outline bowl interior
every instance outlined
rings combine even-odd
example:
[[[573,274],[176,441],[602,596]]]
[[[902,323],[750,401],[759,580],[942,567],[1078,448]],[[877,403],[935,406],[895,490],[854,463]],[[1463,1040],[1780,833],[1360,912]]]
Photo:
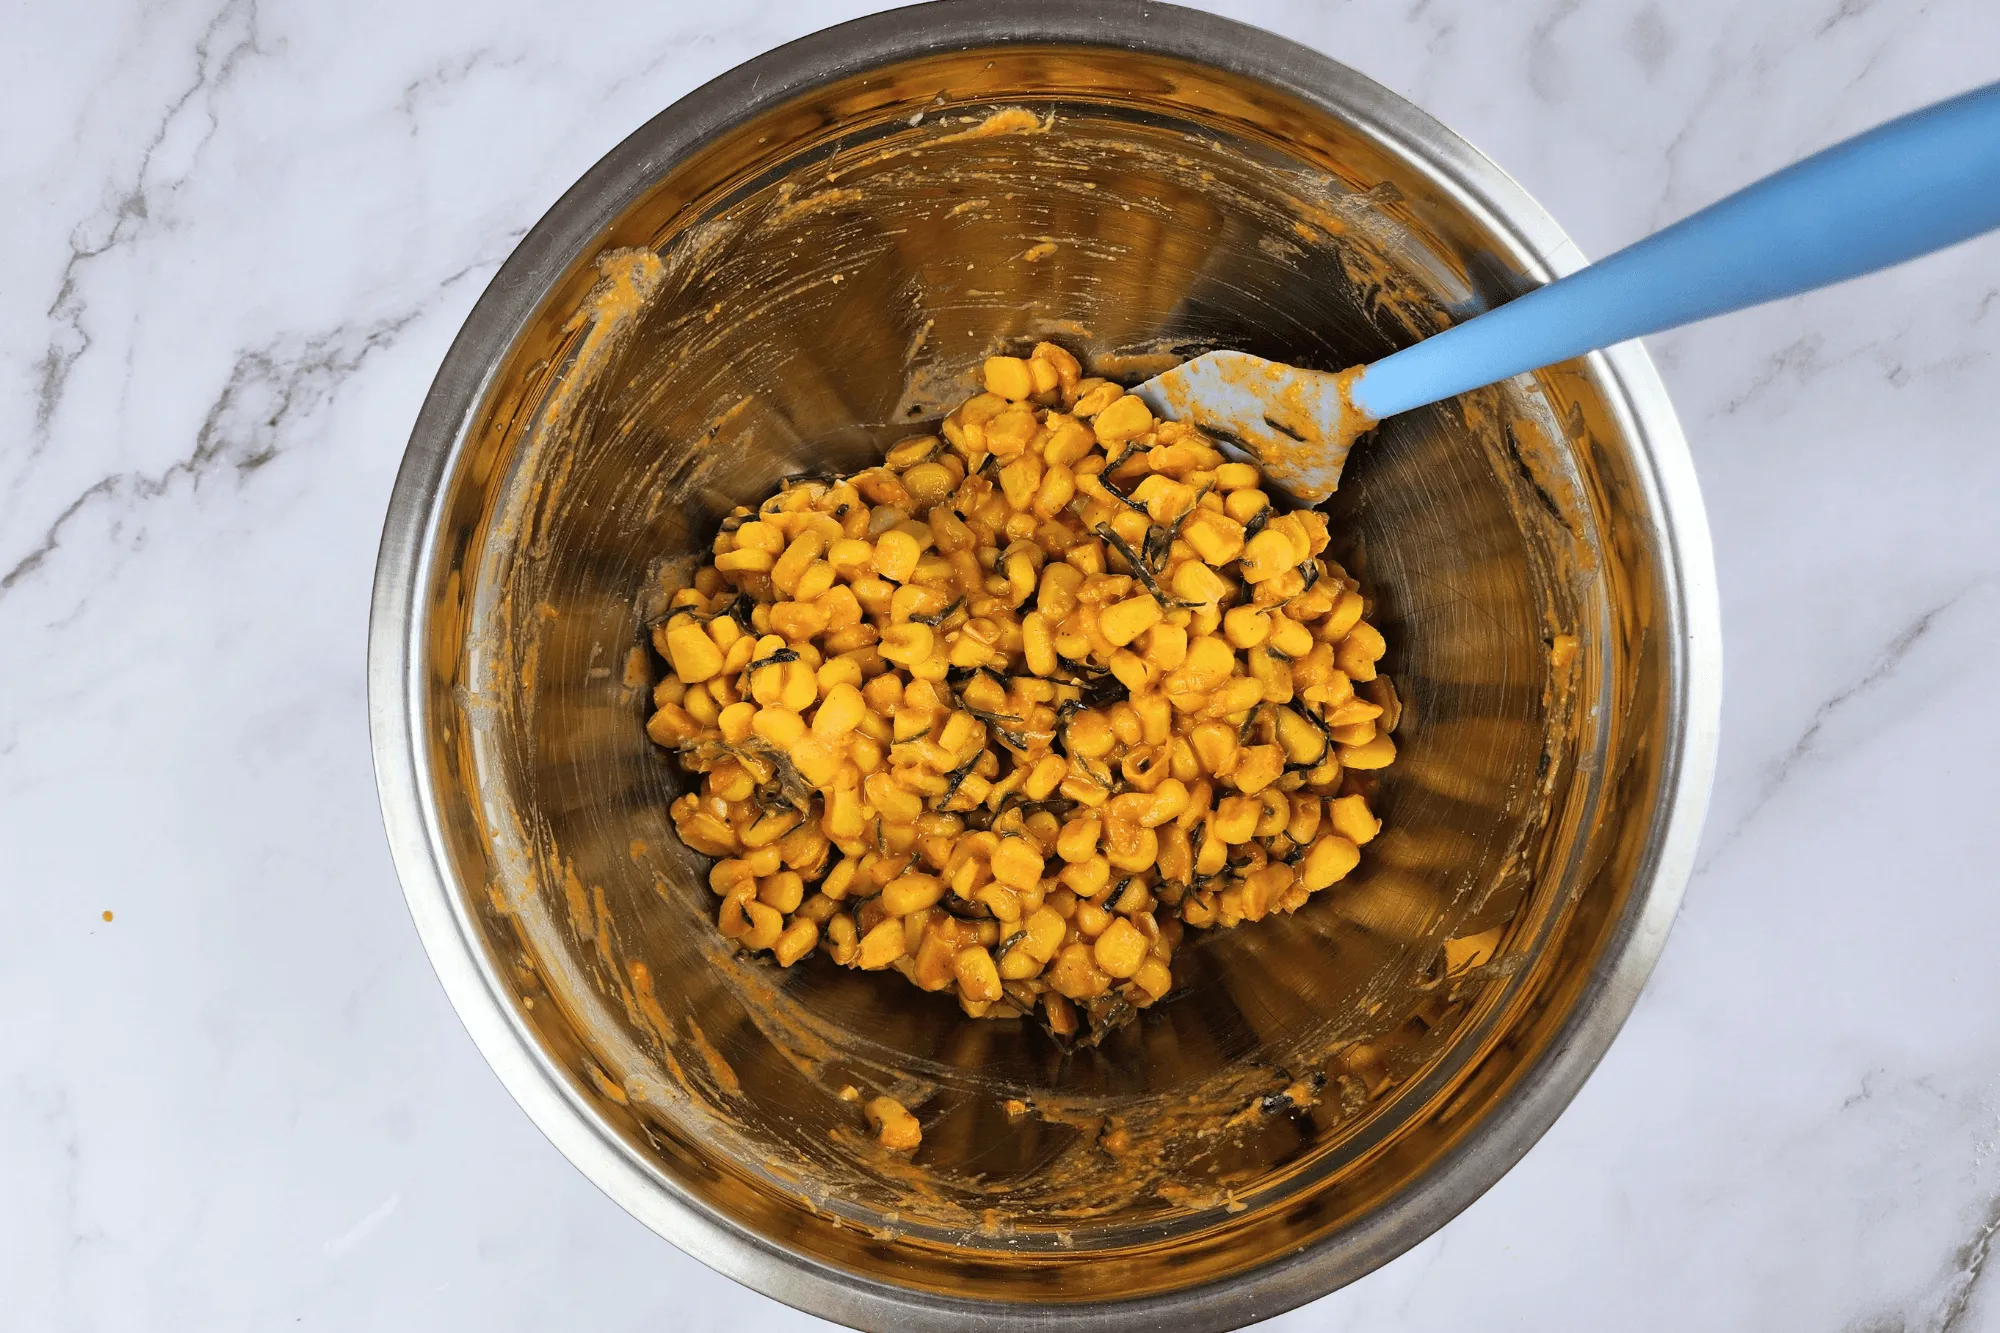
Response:
[[[1615,398],[1586,365],[1561,368],[1392,421],[1358,449],[1331,509],[1338,553],[1373,597],[1405,713],[1377,804],[1387,826],[1350,879],[1297,914],[1193,939],[1176,959],[1176,992],[1097,1049],[1063,1053],[1029,1023],[972,1020],[895,976],[738,958],[715,931],[705,863],[678,843],[665,812],[686,780],[642,731],[655,664],[644,634],[732,504],[755,503],[787,475],[854,468],[973,389],[980,358],[1049,337],[1124,379],[1210,347],[1235,347],[1327,370],[1369,360],[1535,283],[1537,260],[1380,128],[1252,80],[1160,54],[1013,44],[926,55],[837,79],[742,122],[658,168],[547,284],[466,421],[438,506],[419,620],[424,796],[495,995],[583,1116],[667,1192],[794,1257],[903,1288],[1004,1301],[1120,1300],[1207,1283],[1365,1224],[1464,1144],[1556,1039],[1622,928],[1669,769],[1670,599],[1648,487]],[[908,1162],[870,1144],[846,1086],[898,1095],[925,1123],[924,1147]],[[1551,665],[1557,635],[1580,645],[1569,666]]]

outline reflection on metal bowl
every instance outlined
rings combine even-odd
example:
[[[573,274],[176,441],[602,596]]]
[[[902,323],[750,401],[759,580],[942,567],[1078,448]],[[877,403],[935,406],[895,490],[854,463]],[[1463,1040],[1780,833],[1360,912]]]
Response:
[[[392,502],[375,593],[370,696],[382,797],[401,876],[430,956],[487,1059],[557,1146],[614,1198],[684,1250],[775,1298],[871,1329],[1030,1328],[1061,1308],[1067,1329],[1228,1329],[1308,1300],[1386,1261],[1463,1208],[1523,1154],[1573,1094],[1628,1013],[1686,882],[1713,761],[1720,660],[1708,538],[1683,442],[1650,363],[1631,345],[1393,421],[1360,447],[1331,506],[1339,554],[1373,595],[1406,711],[1378,802],[1388,827],[1353,878],[1294,915],[1195,938],[1176,959],[1177,991],[1098,1049],[1063,1054],[1029,1023],[974,1021],[897,977],[734,957],[715,931],[703,863],[676,841],[665,810],[686,779],[646,735],[645,621],[732,504],[756,501],[782,477],[864,464],[892,423],[927,419],[971,389],[982,356],[1050,337],[1122,377],[1216,346],[1332,369],[1367,360],[1577,265],[1574,249],[1518,187],[1456,137],[1361,76],[1264,33],[1170,7],[952,2],[851,23],[760,58],[692,94],[617,147],[530,232],[468,319],[425,404]],[[898,1094],[926,1124],[914,1161],[872,1145],[844,1086]]]

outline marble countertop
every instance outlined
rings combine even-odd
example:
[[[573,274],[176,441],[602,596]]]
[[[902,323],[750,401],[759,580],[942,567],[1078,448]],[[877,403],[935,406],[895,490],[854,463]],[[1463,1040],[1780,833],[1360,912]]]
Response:
[[[545,0],[322,4],[265,0],[26,0],[0,19],[0,543],[0,1226],[0,1325],[27,1330],[788,1329],[827,1327],[716,1277],[629,1219],[556,1154],[488,1073],[433,978],[397,890],[377,812],[364,710],[363,641],[376,539],[403,442],[441,355],[481,288],[527,227],[596,158],[658,109],[726,67],[866,3],[582,4],[561,24]],[[1288,1330],[1834,1330],[1951,1333],[2000,1328],[2000,873],[2000,779],[2000,236],[1880,276],[1650,340],[1693,447],[1715,533],[1729,658],[1723,749],[1704,849],[1677,928],[1637,1012],[1573,1107],[1515,1171],[1458,1219],[1377,1274],[1268,1326]],[[1241,0],[1215,7],[1323,49],[1427,107],[1524,181],[1590,254],[1602,254],[1800,155],[1897,113],[2000,76],[2000,9],[1989,0],[1325,0]]]

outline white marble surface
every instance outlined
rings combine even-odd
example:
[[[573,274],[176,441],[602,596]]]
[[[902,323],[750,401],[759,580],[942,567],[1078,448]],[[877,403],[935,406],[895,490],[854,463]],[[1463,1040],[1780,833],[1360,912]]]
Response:
[[[0,605],[0,1327],[29,1330],[799,1329],[824,1326],[715,1277],[632,1222],[556,1155],[487,1073],[428,970],[395,885],[377,815],[363,714],[363,635],[378,526],[406,433],[448,339],[514,240],[586,166],[659,107],[746,56],[866,5],[599,3],[590,22],[559,23],[546,0],[325,4],[263,0],[9,0],[0,19]],[[1374,1276],[1270,1326],[1287,1330],[1833,1330],[1953,1333],[2000,1328],[2000,1149],[2000,522],[2000,237],[1877,278],[1653,340],[1695,452],[1715,529],[1730,663],[1722,764],[1700,870],[1653,984],[1596,1077],[1526,1162],[1456,1222]],[[1512,170],[1597,255],[1805,152],[1913,106],[2000,76],[2000,9],[1990,0],[1241,1],[1219,7],[1326,50],[1423,104]]]

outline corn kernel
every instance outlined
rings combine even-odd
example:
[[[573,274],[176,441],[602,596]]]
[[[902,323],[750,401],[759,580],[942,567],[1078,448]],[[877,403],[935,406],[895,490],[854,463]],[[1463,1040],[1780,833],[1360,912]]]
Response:
[[[1393,762],[1397,750],[1392,739],[1385,733],[1379,733],[1364,745],[1340,747],[1339,756],[1341,764],[1346,768],[1359,771],[1383,768]]]
[[[1020,888],[1031,888],[1037,885],[1042,875],[1044,859],[1028,840],[1021,838],[1003,839],[991,857],[991,867],[994,877],[1003,883]]]
[[[665,637],[669,656],[675,673],[683,682],[690,684],[708,680],[723,668],[723,650],[698,626],[690,623],[669,630]]]
[[[1160,621],[1162,613],[1159,603],[1149,595],[1142,595],[1121,601],[1103,611],[1099,618],[1099,630],[1110,643],[1121,648]]]
[[[880,922],[860,940],[857,962],[863,970],[881,970],[906,954],[906,935],[900,918],[890,917]]]
[[[1153,429],[1154,419],[1150,410],[1142,400],[1130,394],[1124,394],[1097,412],[1093,425],[1097,440],[1104,445],[1116,445],[1143,435]]]
[[[774,956],[781,966],[789,967],[810,953],[817,945],[819,938],[819,927],[810,920],[799,919],[793,921],[785,927],[773,945]]]
[[[1005,356],[992,356],[985,359],[983,370],[984,385],[988,393],[1016,402],[1028,399],[1034,392],[1033,380],[1028,363],[1023,359]]]
[[[1299,880],[1310,892],[1323,889],[1342,879],[1358,865],[1360,854],[1354,843],[1337,834],[1327,834],[1315,841],[1299,866]]]
[[[1000,999],[1002,991],[1000,975],[989,950],[975,946],[962,949],[954,959],[953,967],[962,997],[976,1001],[992,1002]]]

